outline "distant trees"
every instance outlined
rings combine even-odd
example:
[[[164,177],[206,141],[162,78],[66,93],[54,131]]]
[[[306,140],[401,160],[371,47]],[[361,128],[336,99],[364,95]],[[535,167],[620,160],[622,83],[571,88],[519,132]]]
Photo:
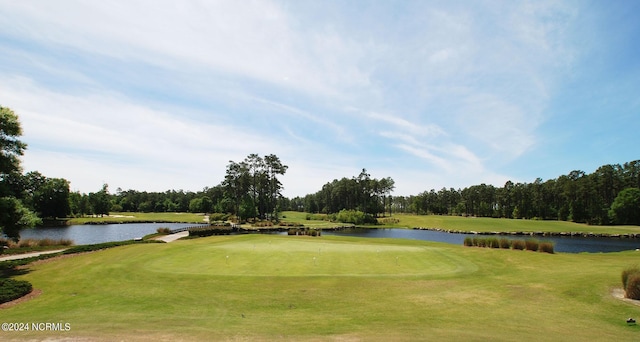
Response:
[[[212,211],[213,205],[213,204],[210,198],[206,196],[201,196],[203,197],[198,197],[191,200],[189,206],[189,211],[195,213],[208,213]]]
[[[614,200],[609,211],[609,215],[612,222],[618,224],[640,225],[640,188],[628,188],[621,191]]]
[[[396,196],[391,198],[391,206],[394,211],[424,214],[464,215],[484,217],[496,217],[522,219],[568,220],[576,222],[601,225],[606,224],[640,224],[630,218],[640,214],[640,205],[634,203],[635,189],[640,188],[640,160],[617,165],[603,165],[590,175],[577,169],[555,179],[544,181],[539,178],[531,183],[514,183],[508,180],[502,188],[485,184],[475,185],[462,189],[446,189],[426,191],[413,196]]]
[[[325,184],[322,189],[314,194],[307,195],[303,198],[295,198],[290,201],[290,205],[293,210],[304,211],[314,213],[337,213],[343,210],[356,210],[374,216],[383,213],[388,210],[391,211],[391,200],[388,198],[395,187],[393,179],[389,177],[380,179],[371,178],[365,169],[363,169],[357,177],[337,179]]]

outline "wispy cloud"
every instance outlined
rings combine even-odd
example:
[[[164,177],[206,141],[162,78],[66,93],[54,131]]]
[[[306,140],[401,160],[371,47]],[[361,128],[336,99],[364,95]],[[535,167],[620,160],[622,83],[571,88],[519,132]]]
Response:
[[[390,171],[399,188],[431,187],[430,180],[439,179],[457,184],[466,179],[503,180],[501,169],[527,156],[543,143],[540,130],[551,116],[556,94],[566,75],[573,74],[579,47],[572,35],[582,4],[551,1],[445,3],[411,2],[377,2],[362,6],[338,1],[321,3],[270,1],[156,1],[102,2],[37,0],[4,2],[0,6],[3,29],[0,33],[0,101],[18,112],[25,126],[25,140],[33,148],[25,158],[25,164],[46,171],[54,159],[72,161],[99,174],[92,178],[106,179],[124,169],[116,182],[126,182],[127,170],[144,170],[145,180],[158,179],[153,186],[171,188],[178,178],[192,189],[217,184],[229,159],[239,160],[250,153],[274,153],[304,173],[290,169],[286,179],[296,186],[290,193],[303,194],[319,189],[321,178],[351,176],[337,173],[374,167]],[[195,176],[190,167],[177,167],[194,163],[210,171]],[[75,185],[91,177],[78,171],[69,177]]]

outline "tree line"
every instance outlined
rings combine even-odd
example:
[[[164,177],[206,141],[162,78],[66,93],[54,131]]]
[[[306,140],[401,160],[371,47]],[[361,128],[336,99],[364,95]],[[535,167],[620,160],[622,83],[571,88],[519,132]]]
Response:
[[[391,210],[391,193],[395,187],[395,181],[390,177],[378,179],[372,177],[364,168],[358,176],[350,178],[345,177],[339,180],[335,179],[331,182],[326,183],[318,192],[301,197],[296,197],[288,201],[289,210],[328,214],[337,213],[343,210],[356,210],[375,217],[379,215]]]
[[[36,171],[22,173],[20,158],[28,146],[19,139],[22,133],[17,115],[8,108],[0,106],[0,227],[5,235],[15,238],[20,229],[40,224],[42,220],[90,215],[106,215],[112,212],[181,212],[224,213],[236,216],[239,220],[258,219],[277,220],[279,211],[288,210],[333,214],[344,210],[361,212],[372,217],[395,213],[456,215],[526,219],[564,220],[598,225],[611,224],[640,224],[640,160],[619,164],[601,166],[591,175],[579,170],[545,181],[539,178],[531,183],[506,182],[502,188],[484,184],[470,186],[463,189],[443,188],[438,191],[433,189],[409,196],[391,196],[396,183],[390,177],[375,179],[364,168],[358,176],[332,180],[315,193],[290,199],[282,196],[283,186],[278,177],[284,175],[289,168],[274,154],[263,156],[251,154],[239,162],[229,161],[224,178],[219,184],[196,192],[188,191],[144,192],[118,189],[112,195],[106,183],[100,190],[88,194],[69,191],[69,181],[62,178],[49,178]]]
[[[622,164],[604,165],[591,174],[576,170],[557,178],[544,181],[539,178],[531,183],[514,183],[508,180],[502,188],[484,184],[476,185],[460,189],[446,189],[425,191],[414,196],[393,196],[391,206],[394,211],[421,214],[464,215],[470,216],[527,219],[562,220],[595,225],[618,224],[640,224],[640,159]]]

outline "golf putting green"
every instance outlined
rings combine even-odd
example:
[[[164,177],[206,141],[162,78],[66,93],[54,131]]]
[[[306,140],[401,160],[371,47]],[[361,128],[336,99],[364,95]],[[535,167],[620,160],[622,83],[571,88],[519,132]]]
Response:
[[[188,249],[179,243],[168,247],[162,254],[145,264],[145,268],[151,272],[180,274],[227,276],[269,276],[286,277],[309,276],[439,276],[474,271],[475,267],[471,262],[444,252],[441,248],[433,247],[397,245],[386,243],[376,243],[377,241],[353,243],[320,238],[296,236],[243,236],[230,239],[190,241]]]

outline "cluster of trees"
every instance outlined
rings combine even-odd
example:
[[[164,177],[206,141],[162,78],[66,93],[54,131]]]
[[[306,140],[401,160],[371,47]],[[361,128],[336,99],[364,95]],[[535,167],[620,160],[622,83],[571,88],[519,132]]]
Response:
[[[21,195],[21,189],[15,189],[10,180],[13,178],[17,178],[21,171],[20,166],[20,156],[22,156],[27,145],[18,139],[22,134],[22,130],[18,118],[13,111],[8,108],[0,106],[0,226],[5,235],[16,240],[19,236],[19,229],[35,226],[40,220],[33,210],[28,208],[19,196]]]
[[[279,205],[281,196],[282,185],[276,176],[285,174],[288,166],[282,164],[278,157],[272,154],[262,157],[256,154],[251,154],[240,162],[230,161],[226,169],[225,179],[222,183],[226,200],[226,204],[230,205],[229,209],[242,220],[250,218],[272,218],[277,219],[277,213],[280,209]]]
[[[471,186],[461,190],[443,188],[439,191],[432,190],[423,192],[415,196],[395,196],[392,200],[393,211],[424,214],[466,215],[484,217],[520,218],[531,219],[565,220],[596,225],[611,224],[640,224],[640,159],[620,165],[603,165],[590,175],[580,171],[573,171],[568,174],[544,182],[539,178],[531,183],[514,183],[508,180],[502,188],[484,184]]]
[[[134,190],[128,190],[124,191],[118,187],[115,194],[110,196],[110,200],[111,204],[110,209],[115,212],[192,212],[199,213],[222,212],[228,212],[224,205],[224,192],[222,187],[219,185],[212,188],[205,187],[202,191],[195,192],[180,190],[171,190],[164,192],[142,192]]]
[[[294,198],[289,201],[289,206],[291,210],[302,211],[313,213],[327,213],[325,214],[337,213],[343,210],[356,210],[375,217],[389,209],[391,205],[391,198],[390,194],[395,187],[393,178],[388,177],[380,179],[372,178],[364,168],[357,177],[337,179],[325,184],[322,189],[314,194],[309,194],[302,198],[298,197]]]

